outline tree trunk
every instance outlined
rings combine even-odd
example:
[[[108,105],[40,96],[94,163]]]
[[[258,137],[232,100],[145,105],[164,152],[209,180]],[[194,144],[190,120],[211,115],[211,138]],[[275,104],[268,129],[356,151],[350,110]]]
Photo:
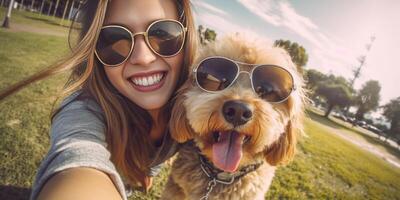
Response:
[[[76,1],[72,0],[72,4],[68,15],[68,19],[71,19],[72,15],[71,17],[72,13],[74,6],[74,2]]]
[[[67,0],[67,2],[65,6],[62,18],[60,22],[60,25],[63,25],[63,22],[65,18],[66,12],[68,8],[69,2],[71,1]]]
[[[12,9],[13,8],[14,0],[10,0],[10,1],[7,13],[3,22],[2,27],[6,28],[10,28],[9,19],[10,21]]]
[[[53,17],[55,17],[59,4],[59,1],[61,0],[57,0],[53,14]]]
[[[19,5],[19,10],[21,10],[24,6],[24,0],[22,0],[21,3],[20,7]]]
[[[365,112],[366,113],[365,109],[361,106],[361,108],[360,106],[356,113],[355,117],[358,121],[363,120],[364,116]]]
[[[51,9],[53,4],[53,1],[50,1],[50,5],[48,10],[47,15],[50,16]]]
[[[40,9],[39,16],[43,15],[42,14],[43,9],[45,2],[45,0],[42,0],[42,3]]]
[[[34,6],[35,0],[32,0],[31,6],[31,10],[35,9],[34,8]]]
[[[333,109],[335,105],[333,104],[329,104],[328,107],[327,111],[325,113],[324,117],[328,117],[331,112]]]

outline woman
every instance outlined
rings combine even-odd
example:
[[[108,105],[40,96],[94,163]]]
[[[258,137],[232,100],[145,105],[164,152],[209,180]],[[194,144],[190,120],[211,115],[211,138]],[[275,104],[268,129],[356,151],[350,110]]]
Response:
[[[51,138],[51,147],[40,167],[32,190],[31,199],[126,199],[126,188],[142,187],[147,190],[151,185],[151,177],[157,174],[161,164],[176,152],[177,143],[170,138],[167,125],[174,94],[179,86],[186,80],[193,57],[196,41],[194,25],[188,0],[145,0],[90,0],[85,2],[80,13],[83,20],[80,41],[73,50],[71,55],[52,67],[12,87],[0,95],[0,99],[16,91],[29,83],[72,68],[73,70],[64,93],[72,92],[52,115]]]

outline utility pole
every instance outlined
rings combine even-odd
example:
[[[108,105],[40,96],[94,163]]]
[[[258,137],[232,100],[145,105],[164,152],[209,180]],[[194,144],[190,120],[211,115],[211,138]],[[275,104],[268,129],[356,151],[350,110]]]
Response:
[[[10,0],[9,6],[8,8],[7,15],[6,15],[2,25],[2,27],[6,28],[10,28],[9,21],[11,17],[11,14],[14,3],[14,0]]]

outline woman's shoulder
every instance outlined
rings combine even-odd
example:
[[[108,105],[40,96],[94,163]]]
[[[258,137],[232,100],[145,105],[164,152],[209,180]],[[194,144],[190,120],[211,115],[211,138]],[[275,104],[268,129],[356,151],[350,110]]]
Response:
[[[82,90],[78,90],[66,97],[61,103],[52,120],[51,131],[51,141],[58,140],[63,138],[80,137],[93,137],[103,142],[105,141],[105,133],[104,135],[105,126],[103,114],[101,107],[91,98],[87,97]]]
[[[72,93],[68,96],[64,98],[64,99],[60,104],[59,108],[59,112],[66,111],[64,110],[76,109],[87,110],[96,112],[100,114],[102,113],[102,109],[101,108],[95,100],[86,92],[82,90],[76,90],[76,91]]]

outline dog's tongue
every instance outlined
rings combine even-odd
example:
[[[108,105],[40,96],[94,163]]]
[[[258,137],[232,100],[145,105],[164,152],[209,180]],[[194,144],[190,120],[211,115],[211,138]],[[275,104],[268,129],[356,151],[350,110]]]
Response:
[[[242,148],[243,136],[240,136],[239,132],[233,131],[230,131],[226,132],[221,132],[219,140],[219,142],[213,144],[213,162],[215,166],[224,171],[233,172],[237,169],[242,156]]]

